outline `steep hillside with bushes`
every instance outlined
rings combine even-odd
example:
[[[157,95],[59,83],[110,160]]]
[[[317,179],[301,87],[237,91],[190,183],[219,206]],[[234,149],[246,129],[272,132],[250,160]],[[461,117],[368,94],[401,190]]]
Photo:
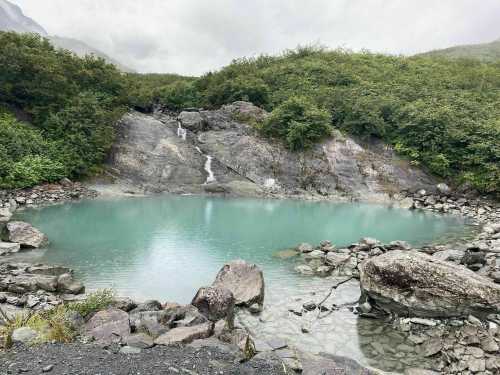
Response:
[[[65,176],[76,178],[86,175],[101,164],[114,140],[114,125],[127,109],[126,83],[118,70],[101,59],[92,57],[80,58],[67,51],[57,50],[46,40],[35,34],[0,33],[0,187],[6,188],[30,186],[42,182],[53,181]],[[16,117],[25,120],[20,122]]]
[[[272,113],[264,120],[252,124],[262,136],[281,141],[292,151],[297,152],[307,149],[328,136],[336,129],[361,137],[377,137],[390,145],[415,166],[421,166],[439,177],[453,180],[458,184],[465,184],[486,193],[499,194],[500,181],[500,64],[460,59],[454,60],[429,57],[397,57],[366,53],[354,53],[340,50],[332,51],[313,48],[299,48],[280,55],[237,60],[221,70],[197,78],[174,75],[151,75],[123,74],[103,60],[93,57],[80,58],[66,51],[54,49],[50,43],[39,36],[0,32],[0,104],[2,108],[0,148],[0,187],[20,187],[56,179],[63,175],[77,179],[98,169],[114,141],[114,124],[129,107],[148,113],[156,104],[175,112],[190,107],[213,109],[238,100],[248,100]],[[15,119],[14,114],[32,124],[22,123]]]
[[[194,81],[181,82],[158,89],[153,95],[156,101],[173,110],[193,106],[212,108],[238,100],[248,100],[273,112],[262,124],[255,124],[263,135],[280,139],[293,151],[306,148],[329,134],[333,128],[364,137],[374,136],[381,138],[412,163],[423,167],[440,177],[454,180],[458,184],[467,184],[483,192],[498,193],[500,184],[500,64],[458,59],[454,60],[426,57],[397,57],[366,53],[355,53],[339,50],[333,51],[311,48],[299,48],[277,57],[267,56],[237,60],[220,71],[209,73]]]

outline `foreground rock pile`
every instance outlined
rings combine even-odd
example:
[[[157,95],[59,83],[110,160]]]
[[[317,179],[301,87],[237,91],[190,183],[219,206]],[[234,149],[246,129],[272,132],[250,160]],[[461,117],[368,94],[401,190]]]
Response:
[[[48,310],[60,304],[65,301],[77,299],[85,290],[82,283],[74,279],[72,270],[65,267],[41,265],[35,265],[20,263],[0,263],[0,307],[13,314],[19,312],[23,309],[27,309],[35,311],[40,310]]]

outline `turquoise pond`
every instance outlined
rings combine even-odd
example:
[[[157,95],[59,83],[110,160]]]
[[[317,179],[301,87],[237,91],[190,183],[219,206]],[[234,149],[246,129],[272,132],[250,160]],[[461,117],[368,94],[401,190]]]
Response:
[[[304,302],[318,302],[326,296],[335,279],[299,275],[294,269],[299,260],[278,258],[275,254],[303,242],[315,244],[326,239],[339,246],[350,244],[368,236],[387,242],[398,239],[405,240],[414,245],[448,240],[452,237],[463,236],[468,227],[460,218],[370,204],[315,202],[284,200],[229,199],[195,196],[158,195],[150,197],[104,198],[36,209],[27,209],[16,214],[17,218],[30,222],[47,234],[51,242],[49,248],[20,254],[20,260],[66,265],[74,269],[77,277],[85,283],[88,291],[112,287],[118,294],[140,300],[153,299],[189,303],[199,287],[211,284],[221,266],[229,260],[240,258],[259,265],[263,269],[266,283],[265,310],[258,316],[239,311],[236,324],[244,326],[260,340],[280,338],[300,350],[317,353],[322,352],[350,357],[366,365],[397,373],[403,372],[405,368],[425,366],[427,360],[407,337],[381,320],[359,319],[350,309],[360,297],[359,282],[352,280],[338,289],[327,303],[345,307],[332,310],[319,320],[317,311],[298,316],[289,311],[292,306],[301,307]],[[401,345],[412,350],[402,356],[395,348]],[[305,324],[309,327],[307,335],[302,331]]]
[[[463,233],[464,223],[458,218],[368,204],[348,203],[312,202],[285,200],[229,199],[196,196],[160,195],[151,197],[117,198],[105,198],[23,211],[17,214],[17,218],[28,221],[47,234],[51,242],[48,249],[25,254],[33,260],[70,266],[89,289],[112,288],[120,294],[143,300],[149,298],[182,302],[189,302],[199,287],[211,283],[221,266],[227,261],[239,258],[258,264],[264,271],[267,288],[292,290],[300,286],[305,278],[294,272],[294,261],[278,259],[275,252],[306,242],[316,244],[326,239],[339,246],[351,243],[368,236],[387,242],[398,239],[405,240],[414,245],[440,240]]]

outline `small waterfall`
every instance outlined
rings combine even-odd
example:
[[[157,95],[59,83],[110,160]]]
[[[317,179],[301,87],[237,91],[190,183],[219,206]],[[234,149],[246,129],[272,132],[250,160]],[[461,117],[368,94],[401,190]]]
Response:
[[[276,180],[272,178],[269,178],[265,180],[264,185],[267,188],[271,188],[275,186],[276,184]]]
[[[212,156],[208,155],[207,154],[207,159],[205,165],[205,171],[207,172],[208,176],[206,182],[206,184],[217,181],[216,180],[214,174],[211,168],[212,160]]]
[[[180,138],[182,138],[182,140],[186,140],[187,132],[187,130],[183,128],[181,123],[178,119],[177,124],[178,124],[177,135]]]
[[[202,155],[206,156],[206,161],[204,167],[204,168],[208,175],[205,184],[210,184],[208,183],[216,182],[216,179],[214,174],[211,168],[212,162],[213,157],[209,155],[205,155],[202,151],[198,146],[195,146],[196,150]]]

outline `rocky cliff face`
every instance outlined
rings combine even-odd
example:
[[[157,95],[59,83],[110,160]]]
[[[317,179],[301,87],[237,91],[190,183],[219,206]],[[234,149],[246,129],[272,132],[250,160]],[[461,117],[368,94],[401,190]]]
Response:
[[[249,196],[256,196],[268,194],[315,194],[324,196],[341,195],[369,200],[382,200],[402,190],[432,189],[436,182],[429,176],[395,156],[389,148],[376,142],[362,143],[339,133],[304,153],[292,153],[278,143],[260,137],[250,123],[266,115],[264,111],[247,102],[237,102],[215,111],[182,112],[178,117],[160,112],[150,116],[133,112],[125,116],[120,123],[118,139],[109,162],[110,171],[118,178],[146,191],[161,192],[165,191],[190,193],[213,192]],[[212,172],[214,178],[206,180]],[[208,157],[212,159],[207,166]]]

